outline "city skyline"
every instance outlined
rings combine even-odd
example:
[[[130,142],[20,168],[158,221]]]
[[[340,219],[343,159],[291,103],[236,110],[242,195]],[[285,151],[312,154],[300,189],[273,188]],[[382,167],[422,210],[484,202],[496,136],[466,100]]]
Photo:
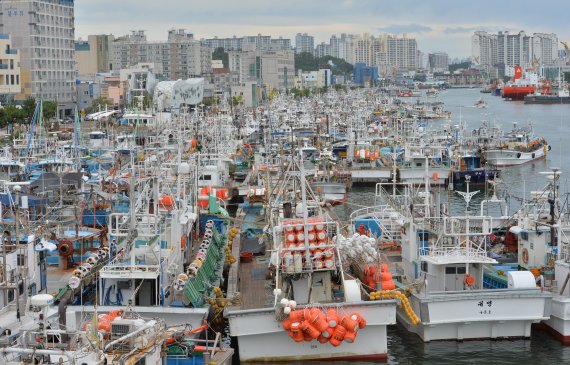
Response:
[[[96,2],[76,2],[76,37],[86,39],[89,34],[111,33],[120,36],[136,29],[145,29],[150,40],[165,40],[168,28],[184,28],[195,34],[196,38],[227,37],[249,35],[261,33],[277,37],[281,36],[294,40],[297,33],[307,33],[315,37],[315,45],[327,40],[334,34],[346,33],[357,34],[365,33],[378,34],[382,33],[399,34],[406,33],[418,40],[418,47],[422,52],[445,51],[452,58],[470,57],[471,51],[470,36],[477,30],[494,32],[502,30],[516,32],[523,30],[530,34],[534,32],[557,33],[562,41],[570,39],[562,15],[570,11],[570,3],[552,0],[548,7],[557,11],[550,17],[537,17],[527,10],[536,4],[529,1],[519,1],[516,6],[487,0],[460,4],[447,0],[432,1],[422,4],[411,0],[403,0],[396,2],[368,0],[343,0],[334,5],[322,0],[307,2],[296,0],[289,1],[285,4],[270,4],[257,0],[246,0],[238,3],[225,0],[214,2],[198,0],[186,5],[174,0],[162,0],[159,7],[149,0],[113,2],[109,0],[100,0]]]

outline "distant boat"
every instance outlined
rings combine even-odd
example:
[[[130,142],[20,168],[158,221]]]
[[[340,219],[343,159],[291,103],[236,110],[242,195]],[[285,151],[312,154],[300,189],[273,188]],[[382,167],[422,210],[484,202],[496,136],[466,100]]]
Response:
[[[475,107],[482,109],[487,108],[487,102],[482,98],[479,98],[475,104]]]

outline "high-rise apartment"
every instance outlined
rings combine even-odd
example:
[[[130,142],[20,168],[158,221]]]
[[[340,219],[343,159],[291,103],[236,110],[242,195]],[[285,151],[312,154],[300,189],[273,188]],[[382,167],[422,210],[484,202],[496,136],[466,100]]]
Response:
[[[211,72],[211,54],[212,50],[206,46],[201,45],[200,41],[194,39],[193,34],[189,33],[182,29],[168,31],[168,40],[164,42],[148,42],[144,31],[134,31],[129,35],[115,39],[113,46],[112,66],[114,71],[118,71],[140,63],[153,63],[162,65],[163,74],[168,80],[186,79],[199,76]]]
[[[47,100],[58,100],[60,115],[71,114],[75,93],[75,81],[76,77],[74,52],[75,47],[74,26],[74,0],[1,0],[2,11],[0,13],[0,33],[10,35],[12,39],[12,46],[20,52],[21,75],[24,89],[29,95]]]
[[[295,53],[297,54],[307,52],[305,53],[309,53],[314,54],[315,47],[314,46],[314,37],[309,35],[306,33],[297,33],[296,37],[295,38]]]
[[[496,67],[501,68],[518,66],[527,67],[535,67],[550,66],[554,64],[558,57],[558,39],[556,34],[535,33],[532,35],[527,35],[523,30],[518,33],[500,32],[496,34],[492,34],[482,31],[476,31],[472,37],[472,58],[475,65],[489,68]]]

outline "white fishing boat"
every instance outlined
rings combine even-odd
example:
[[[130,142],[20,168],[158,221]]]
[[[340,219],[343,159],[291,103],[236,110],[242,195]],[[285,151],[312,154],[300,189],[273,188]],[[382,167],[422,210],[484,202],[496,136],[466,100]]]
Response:
[[[380,301],[365,301],[357,281],[348,277],[348,267],[344,267],[339,251],[339,226],[322,211],[317,195],[313,194],[305,180],[302,162],[292,162],[286,168],[286,177],[276,189],[279,193],[269,203],[268,207],[271,218],[270,234],[273,238],[262,251],[266,253],[253,258],[242,251],[242,262],[230,273],[228,295],[234,290],[242,295],[241,305],[228,308],[225,315],[229,319],[230,335],[237,338],[240,362],[280,362],[322,360],[362,361],[383,359],[387,358],[387,326],[395,322],[395,302],[390,300]],[[264,208],[261,202],[256,204],[249,202],[242,210],[246,222],[258,222],[263,225]],[[294,184],[300,189],[302,199],[295,199],[295,191],[290,190]],[[256,237],[254,242],[260,242],[264,238]],[[349,322],[348,317],[355,318],[355,322]],[[265,275],[270,277],[266,282]],[[360,318],[367,322],[356,320]]]
[[[382,221],[383,226],[400,224],[402,262],[395,270],[401,283],[410,288],[409,299],[412,308],[421,317],[418,326],[399,310],[397,319],[409,330],[417,334],[426,342],[437,340],[457,340],[491,338],[529,338],[532,324],[548,319],[550,315],[551,293],[543,292],[537,285],[531,272],[508,272],[508,287],[503,289],[484,289],[484,266],[497,262],[487,254],[486,243],[494,225],[493,216],[481,215],[448,216],[441,205],[432,205],[432,201],[438,201],[426,182],[423,192],[409,187],[404,195],[399,195],[393,190],[381,185],[377,187],[378,197],[400,213]],[[476,192],[460,192],[468,202]]]
[[[545,158],[551,147],[548,144],[543,138],[533,138],[532,128],[518,128],[514,122],[514,127],[512,131],[495,145],[484,149],[483,153],[488,164],[497,167],[515,166],[540,159]]]

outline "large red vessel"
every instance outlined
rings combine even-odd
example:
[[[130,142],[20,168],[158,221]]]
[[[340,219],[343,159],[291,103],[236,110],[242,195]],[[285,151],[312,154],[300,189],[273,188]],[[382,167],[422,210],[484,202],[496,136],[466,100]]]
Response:
[[[515,66],[515,73],[512,81],[508,83],[503,87],[502,92],[502,97],[507,99],[516,100],[523,100],[526,95],[535,93],[536,89],[537,80],[532,80],[532,77],[529,79],[522,77],[522,68],[519,66]]]

